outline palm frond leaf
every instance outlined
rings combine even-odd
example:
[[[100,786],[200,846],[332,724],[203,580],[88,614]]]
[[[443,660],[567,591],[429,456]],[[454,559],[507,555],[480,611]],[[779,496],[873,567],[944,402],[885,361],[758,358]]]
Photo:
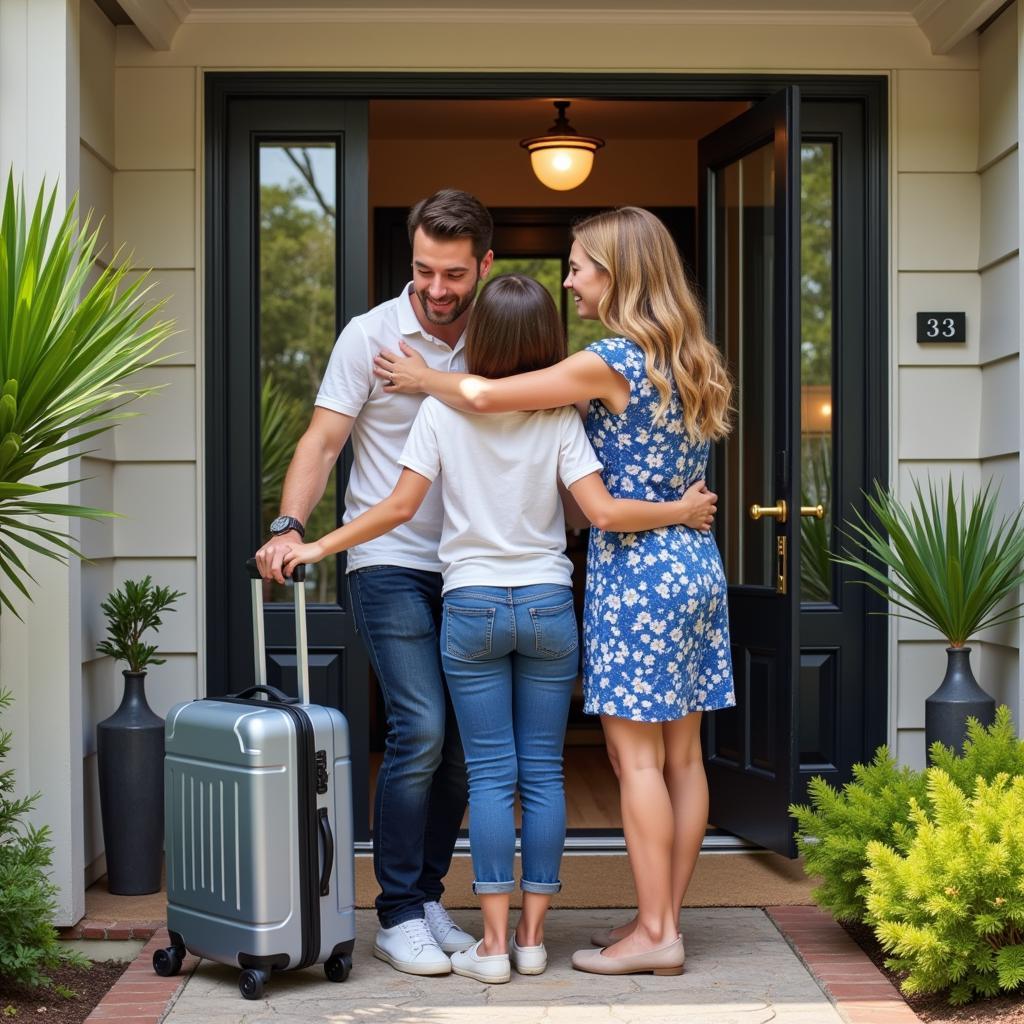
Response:
[[[80,224],[76,217],[74,200],[63,214],[57,208],[57,189],[40,189],[30,210],[22,188],[16,187],[12,173],[7,180],[0,222],[0,609],[14,609],[3,588],[12,586],[24,597],[31,596],[23,581],[29,577],[15,547],[57,559],[78,554],[69,535],[42,524],[53,518],[110,516],[102,509],[32,500],[67,485],[68,481],[42,484],[40,475],[81,457],[81,443],[107,430],[129,415],[122,406],[155,390],[133,376],[162,362],[155,349],[171,334],[174,322],[158,318],[164,303],[148,301],[146,275],[129,281],[130,264],[118,252],[90,286],[100,236],[88,217]]]
[[[832,561],[859,571],[863,578],[856,580],[904,611],[890,613],[928,625],[940,632],[953,647],[962,646],[982,629],[1024,617],[1022,602],[1014,600],[1024,579],[1024,505],[996,522],[998,493],[989,481],[978,493],[969,495],[962,481],[956,490],[950,476],[943,486],[929,480],[926,489],[915,479],[910,503],[904,506],[876,481],[873,493],[865,495],[872,520],[856,509],[839,534],[848,542],[841,554],[831,553]]]

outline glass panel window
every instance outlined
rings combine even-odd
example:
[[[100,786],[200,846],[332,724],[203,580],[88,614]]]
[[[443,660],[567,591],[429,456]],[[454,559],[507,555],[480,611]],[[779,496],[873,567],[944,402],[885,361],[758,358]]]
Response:
[[[297,442],[312,416],[314,400],[335,339],[337,223],[336,199],[337,153],[333,143],[262,143],[259,152],[259,350],[261,381],[260,424],[261,478],[261,537],[268,536],[269,523],[278,513],[285,474]],[[315,538],[335,527],[337,496],[336,470],[332,470],[324,495],[307,522],[306,537]],[[308,569],[307,590],[311,601],[332,602],[336,594],[336,558],[330,558]],[[269,600],[291,601],[285,589],[274,583]]]
[[[814,603],[831,601],[833,572],[829,557],[833,518],[832,495],[835,399],[833,373],[833,286],[835,233],[834,228],[834,144],[827,142],[803,143],[801,153],[801,505],[810,508],[822,505],[825,517],[801,515],[800,576],[801,601]]]
[[[735,428],[724,443],[725,479],[721,489],[728,497],[723,518],[723,556],[730,584],[775,587],[775,536],[772,520],[753,521],[747,512],[752,505],[770,506],[775,503],[773,443],[774,397],[772,350],[774,277],[774,165],[772,144],[765,144],[716,172],[714,184],[714,247],[713,262],[716,334],[737,385]]]

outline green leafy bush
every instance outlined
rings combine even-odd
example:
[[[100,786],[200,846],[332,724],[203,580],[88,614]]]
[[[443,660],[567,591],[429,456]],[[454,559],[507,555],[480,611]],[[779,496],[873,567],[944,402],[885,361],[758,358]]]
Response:
[[[14,798],[15,774],[13,769],[5,769],[0,772],[0,926],[0,980],[10,984],[50,987],[51,983],[47,973],[67,960],[85,966],[86,961],[78,955],[68,955],[61,947],[52,923],[56,907],[56,888],[46,874],[53,856],[48,827],[37,828],[23,820],[39,796]],[[0,763],[8,756],[11,743],[11,733],[0,729]],[[0,711],[8,707],[12,699],[10,691],[0,691]]]
[[[928,814],[929,808],[925,773],[898,766],[883,745],[870,765],[854,765],[854,779],[839,791],[817,776],[809,784],[810,806],[793,805],[789,811],[797,822],[797,846],[804,856],[807,873],[823,880],[812,896],[840,921],[865,921],[867,883],[864,875],[869,840],[880,841],[905,854],[913,838],[914,827],[910,820],[911,797]],[[998,708],[994,722],[986,728],[973,718],[968,720],[968,735],[960,754],[936,742],[930,752],[932,764],[945,772],[964,794],[972,794],[978,777],[990,782],[1003,772],[1011,777],[1024,776],[1024,741],[1016,737],[1010,711],[1005,705]]]
[[[973,793],[977,776],[991,782],[999,773],[1005,773],[1012,777],[1024,774],[1024,740],[1017,738],[1009,708],[1003,704],[997,710],[993,723],[986,728],[973,718],[968,719],[967,738],[964,742],[962,754],[958,754],[951,748],[936,742],[930,750],[931,764],[941,769],[967,794]]]
[[[821,884],[812,892],[815,901],[830,911],[837,920],[863,921],[866,911],[865,901],[867,885],[863,872],[867,862],[866,849],[869,840],[881,840],[901,850],[909,845],[908,824],[911,798],[925,799],[925,786],[922,773],[898,765],[883,745],[870,765],[856,764],[853,769],[854,779],[838,791],[820,776],[809,783],[810,806],[793,804],[789,812],[797,821],[796,844],[804,857],[807,874],[821,878]]]
[[[963,1004],[976,997],[1020,990],[1024,982],[1024,776],[998,775],[990,782],[978,776],[972,795],[966,795],[944,770],[934,767],[926,772],[930,811],[913,799],[911,806],[912,839],[905,853],[874,839],[868,844],[867,893],[868,918],[885,950],[893,954],[886,964],[893,970],[908,972],[901,986],[908,995],[948,990],[951,1004]]]

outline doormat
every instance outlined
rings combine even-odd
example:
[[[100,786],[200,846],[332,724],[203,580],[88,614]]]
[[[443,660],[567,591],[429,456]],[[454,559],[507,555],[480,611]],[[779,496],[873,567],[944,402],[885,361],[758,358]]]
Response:
[[[684,904],[691,907],[728,907],[798,905],[811,905],[814,882],[805,876],[802,859],[790,860],[774,853],[702,853],[699,858]],[[606,855],[568,854],[563,857],[561,871],[562,891],[552,899],[554,908],[635,908],[635,892],[627,858],[624,853]],[[473,872],[470,856],[460,855],[455,857],[445,883],[444,904],[451,909],[479,907],[479,901],[472,891]],[[371,908],[378,891],[370,857],[363,856],[356,858],[356,903],[358,907]],[[521,905],[518,889],[511,898],[513,907]],[[521,863],[516,857],[516,878],[521,878]]]

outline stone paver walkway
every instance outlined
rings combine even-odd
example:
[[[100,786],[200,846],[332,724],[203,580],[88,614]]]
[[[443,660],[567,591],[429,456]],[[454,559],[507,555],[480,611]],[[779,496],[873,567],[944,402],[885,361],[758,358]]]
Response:
[[[769,918],[759,908],[684,909],[682,923],[687,950],[686,973],[680,977],[637,976],[622,978],[599,977],[573,971],[568,959],[594,929],[622,920],[622,911],[560,910],[549,915],[546,940],[550,966],[544,975],[533,977],[514,976],[508,985],[489,986],[456,976],[420,979],[400,974],[371,956],[376,917],[369,911],[357,912],[357,943],[352,974],[344,984],[329,983],[320,968],[273,976],[262,1001],[243,1001],[237,989],[238,970],[203,961],[189,979],[165,1021],[172,1024],[378,1024],[682,1024],[842,1024],[842,1018]],[[452,916],[470,932],[479,927],[478,913],[457,910]]]

